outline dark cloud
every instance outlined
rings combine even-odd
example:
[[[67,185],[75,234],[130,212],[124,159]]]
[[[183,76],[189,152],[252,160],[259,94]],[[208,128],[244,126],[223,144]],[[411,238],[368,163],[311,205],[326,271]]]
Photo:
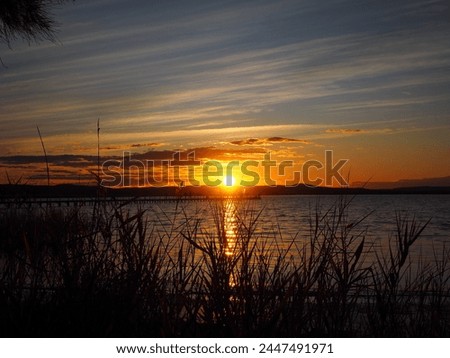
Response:
[[[101,155],[100,164],[105,175],[114,176],[118,168],[144,167],[149,166],[158,171],[162,165],[177,166],[200,165],[207,160],[227,161],[234,160],[245,160],[266,153],[265,149],[259,147],[223,148],[210,146],[206,147],[197,147],[180,150],[149,150],[143,153],[135,153],[131,151],[124,151],[122,155]],[[13,176],[21,175],[28,180],[46,181],[47,177],[45,166],[48,160],[51,180],[62,180],[78,182],[90,181],[93,177],[91,172],[96,172],[99,157],[92,155],[84,155],[50,155],[46,157],[42,155],[32,156],[6,156],[0,157],[0,167]],[[277,142],[291,141],[284,138],[274,137],[270,141]],[[127,175],[133,175],[127,172]]]
[[[311,141],[301,139],[297,139],[281,137],[270,137],[265,140],[268,142],[274,143],[279,142],[293,142],[305,144],[309,144],[310,142]]]
[[[341,129],[337,128],[335,129],[328,129],[324,132],[328,133],[332,133],[347,134],[358,134],[367,132],[361,129]]]
[[[142,143],[132,144],[131,146],[132,148],[149,147],[159,147],[163,145],[163,143],[152,142],[150,143]]]
[[[123,147],[125,146],[106,146],[99,148],[102,150],[121,150],[129,148],[127,147],[129,146]]]
[[[150,142],[148,143],[139,143],[123,145],[114,145],[104,146],[100,148],[103,150],[129,150],[132,148],[142,148],[155,147],[159,147],[163,145],[163,143],[154,142]]]
[[[267,152],[263,149],[258,148],[238,149],[225,149],[213,147],[205,147],[203,148],[196,148],[195,151],[197,158],[202,159],[230,160],[230,157],[233,157],[235,159],[245,158],[251,155],[257,154],[261,154]]]
[[[41,163],[45,163],[45,157],[43,156],[22,156],[19,155],[15,156],[8,156],[0,157],[0,163],[8,165],[17,165],[30,164]]]
[[[242,156],[265,153],[266,151],[260,148],[230,149],[220,148],[211,146],[209,147],[204,147],[192,148],[184,150],[160,151],[155,150],[140,154],[136,154],[132,156],[133,159],[146,160],[152,160],[156,161],[161,160],[171,160],[175,159],[188,160],[203,160],[207,159],[224,160],[229,160],[231,156]]]
[[[0,157],[0,164],[11,166],[14,165],[22,165],[41,164],[45,164],[47,160],[50,165],[64,166],[83,167],[97,163],[97,157],[89,155],[50,155],[46,157],[42,155],[38,155],[36,156],[6,156]]]
[[[230,142],[230,144],[237,145],[250,145],[261,144],[261,140],[257,138],[249,138],[247,139],[234,141]]]
[[[66,174],[62,174],[56,173],[56,174],[52,172],[50,176],[50,177],[52,181],[57,180],[61,180],[66,182],[71,181],[79,182],[81,181],[85,182],[88,181],[92,181],[95,177],[91,174],[78,174],[74,173]],[[47,180],[47,176],[44,172],[44,174],[37,174],[31,175],[26,179],[33,180],[40,180],[44,181]]]
[[[263,145],[268,145],[274,143],[297,143],[308,144],[311,142],[307,140],[306,140],[282,137],[269,137],[267,138],[248,138],[246,139],[233,141],[229,142],[230,144],[242,146]]]

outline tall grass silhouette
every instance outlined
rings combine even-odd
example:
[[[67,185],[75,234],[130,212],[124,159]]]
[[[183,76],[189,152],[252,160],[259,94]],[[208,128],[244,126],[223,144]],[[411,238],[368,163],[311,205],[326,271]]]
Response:
[[[214,202],[209,204],[214,224],[206,227],[201,215],[177,204],[173,213],[161,212],[158,228],[145,208],[134,205],[97,204],[92,208],[29,208],[16,206],[0,213],[0,328],[3,336],[22,337],[150,337],[415,337],[444,337],[449,335],[449,268],[450,250],[436,252],[434,262],[412,261],[410,251],[428,224],[397,215],[396,234],[388,239],[389,246],[378,250],[368,240],[363,217],[349,217],[350,200],[342,198],[324,212],[318,207],[310,214],[308,237],[282,238],[280,231],[268,236],[257,230],[260,220],[266,220],[262,211],[248,210],[249,203]],[[231,214],[233,218],[232,228],[226,220]]]

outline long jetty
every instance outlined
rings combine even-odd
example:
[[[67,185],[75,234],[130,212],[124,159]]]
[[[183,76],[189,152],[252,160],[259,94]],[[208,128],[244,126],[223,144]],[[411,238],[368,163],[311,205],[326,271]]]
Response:
[[[43,207],[70,207],[91,206],[99,204],[112,204],[116,205],[139,204],[144,204],[164,202],[206,201],[220,201],[231,200],[235,201],[240,200],[253,200],[260,199],[260,196],[231,196],[157,196],[135,197],[98,197],[76,198],[28,198],[24,199],[16,198],[0,198],[0,207],[34,206]]]

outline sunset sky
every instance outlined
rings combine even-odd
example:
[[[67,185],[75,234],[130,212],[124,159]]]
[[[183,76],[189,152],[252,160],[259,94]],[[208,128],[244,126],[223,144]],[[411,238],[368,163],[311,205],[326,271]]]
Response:
[[[52,9],[57,24],[57,42],[27,43],[19,40],[0,46],[0,114],[0,183],[23,175],[28,183],[42,184],[45,177],[43,153],[36,126],[40,128],[48,156],[53,183],[90,180],[89,169],[95,168],[97,151],[97,120],[100,119],[101,158],[121,158],[123,151],[145,158],[167,158],[176,150],[195,152],[197,160],[261,160],[268,151],[275,160],[292,160],[297,167],[309,160],[324,161],[326,150],[332,150],[334,161],[349,159],[342,171],[352,181],[391,181],[450,176],[450,10],[448,1],[430,0],[371,1],[341,0],[220,1],[76,0]]]

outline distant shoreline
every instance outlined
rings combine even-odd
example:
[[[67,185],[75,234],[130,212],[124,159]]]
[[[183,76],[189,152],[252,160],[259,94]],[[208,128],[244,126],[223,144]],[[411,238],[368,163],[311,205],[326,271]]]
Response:
[[[0,198],[59,198],[106,197],[140,197],[163,196],[178,196],[182,197],[195,196],[247,196],[252,197],[257,196],[280,195],[388,195],[411,194],[425,194],[446,195],[450,194],[450,187],[432,187],[428,186],[414,187],[402,187],[391,189],[342,188],[316,187],[309,187],[302,185],[291,187],[278,186],[274,187],[264,186],[230,189],[226,189],[214,187],[186,187],[182,188],[172,187],[161,187],[112,188],[67,184],[51,186],[37,185],[16,185],[4,184],[0,186]]]

